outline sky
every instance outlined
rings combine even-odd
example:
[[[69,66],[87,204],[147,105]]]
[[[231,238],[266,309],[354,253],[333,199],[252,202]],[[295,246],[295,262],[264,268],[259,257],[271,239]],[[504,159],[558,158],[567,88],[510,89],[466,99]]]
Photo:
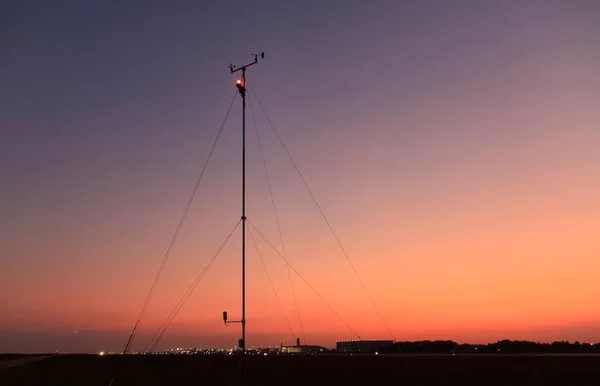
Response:
[[[252,60],[250,54],[265,51],[265,58],[248,70],[247,149],[247,218],[277,249],[282,249],[258,141],[259,133],[288,259],[319,297],[292,271],[291,282],[284,261],[256,234],[247,243],[247,347],[303,342],[334,347],[336,339],[451,339],[461,342],[482,343],[504,339],[600,341],[599,279],[600,257],[600,5],[594,1],[284,1],[181,2],[139,1],[13,1],[0,14],[0,352],[91,352],[123,349],[236,89],[228,63],[242,65]],[[142,350],[238,221],[241,214],[241,100],[238,95],[132,347]],[[230,347],[238,343],[239,326],[222,324],[222,310],[238,320],[241,312],[241,232],[239,227],[164,335],[159,347]],[[260,109],[260,101],[379,310],[380,317]],[[281,309],[260,259],[262,258],[280,300]]]

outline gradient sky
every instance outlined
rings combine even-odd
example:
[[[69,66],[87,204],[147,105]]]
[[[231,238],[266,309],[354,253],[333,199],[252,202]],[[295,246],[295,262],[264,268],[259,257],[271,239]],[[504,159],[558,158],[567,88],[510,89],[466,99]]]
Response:
[[[600,4],[595,1],[265,1],[15,1],[3,7],[0,23],[0,352],[122,350],[235,90],[228,63],[245,64],[252,52],[264,51],[267,57],[248,72],[248,86],[255,90],[385,318],[397,340],[434,339],[480,342],[508,339],[600,341],[600,39]],[[302,275],[364,339],[390,337],[255,102],[254,106],[289,259]],[[240,217],[241,103],[238,98],[133,347],[142,349]],[[221,310],[236,318],[240,315],[240,243],[238,231],[163,338],[161,347],[236,345],[240,328],[221,324]],[[248,244],[248,345],[290,343],[301,333],[285,264],[262,242],[259,246],[294,332],[290,332],[252,244]],[[297,277],[293,277],[307,342],[329,346],[354,336]],[[248,217],[276,246],[280,245],[253,125],[248,126]]]

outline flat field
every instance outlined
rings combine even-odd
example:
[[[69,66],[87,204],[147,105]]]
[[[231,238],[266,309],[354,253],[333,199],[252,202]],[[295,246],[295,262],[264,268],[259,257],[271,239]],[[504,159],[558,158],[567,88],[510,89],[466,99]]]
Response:
[[[38,355],[30,354],[0,354],[0,362],[11,360],[15,359],[24,358],[35,356],[37,356]]]
[[[135,385],[289,385],[470,385],[600,385],[600,356],[586,355],[407,355],[352,356],[339,355],[291,356],[276,355],[268,356],[247,356],[243,384],[239,374],[239,356],[203,356],[183,355],[179,356],[93,355],[60,355],[0,370],[0,386],[27,385],[110,385],[114,386]]]

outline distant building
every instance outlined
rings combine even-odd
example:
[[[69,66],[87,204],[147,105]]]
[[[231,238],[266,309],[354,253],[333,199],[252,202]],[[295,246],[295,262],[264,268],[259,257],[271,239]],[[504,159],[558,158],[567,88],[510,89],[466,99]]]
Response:
[[[298,338],[295,346],[284,346],[282,342],[280,349],[280,353],[291,354],[301,354],[299,353],[307,354],[324,352],[325,348],[321,346],[311,345],[300,345],[300,339]]]
[[[395,343],[391,340],[373,340],[369,341],[365,340],[354,340],[352,341],[342,341],[336,342],[336,348],[339,353],[353,353],[372,354],[380,352],[388,352],[393,350]]]
[[[311,345],[303,345],[297,346],[283,346],[281,347],[281,351],[282,353],[291,354],[298,354],[303,353],[301,354],[319,353],[324,352],[325,348],[321,346]]]

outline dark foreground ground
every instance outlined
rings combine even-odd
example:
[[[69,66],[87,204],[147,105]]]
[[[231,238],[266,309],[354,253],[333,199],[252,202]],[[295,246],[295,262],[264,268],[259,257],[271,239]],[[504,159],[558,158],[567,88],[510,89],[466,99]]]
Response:
[[[239,358],[232,356],[81,356],[56,356],[0,370],[0,386],[25,385],[110,385],[114,386],[131,385],[279,385],[468,385],[600,385],[600,356],[503,356],[435,355],[374,356],[247,356],[244,384],[240,382],[238,370]]]

